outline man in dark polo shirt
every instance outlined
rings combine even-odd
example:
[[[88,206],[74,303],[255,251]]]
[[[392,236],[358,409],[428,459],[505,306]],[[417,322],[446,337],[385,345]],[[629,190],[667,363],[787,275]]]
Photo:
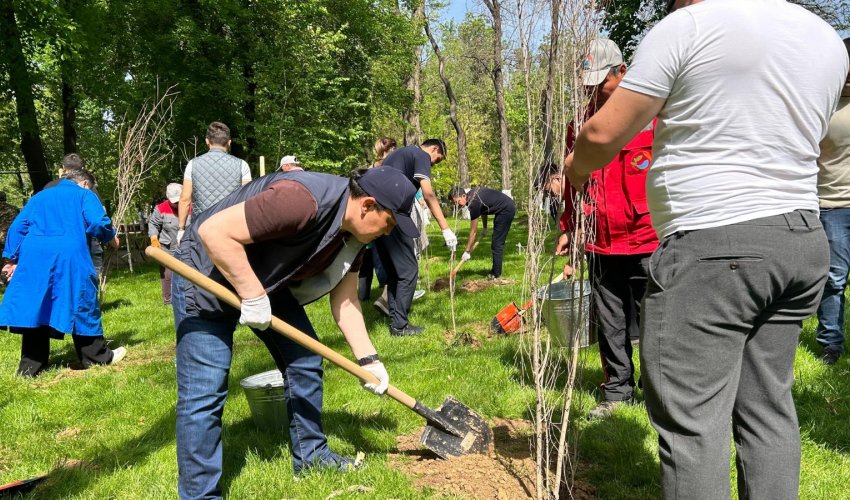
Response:
[[[329,293],[332,314],[358,362],[380,380],[379,385],[363,384],[366,389],[377,394],[385,393],[390,379],[369,338],[357,298],[358,270],[363,245],[396,228],[410,238],[418,233],[409,215],[416,189],[398,170],[379,168],[355,172],[349,179],[313,172],[273,173],[247,184],[202,213],[187,229],[177,254],[180,259],[212,279],[234,290],[242,299],[241,311],[236,311],[193,284],[174,276],[172,297],[177,331],[177,448],[179,475],[178,491],[181,498],[219,498],[222,466],[221,418],[227,393],[235,327],[240,323],[249,327],[265,344],[283,375],[295,474],[310,468],[350,469],[354,462],[330,451],[322,426],[322,357],[267,329],[273,314],[316,339],[316,334],[303,307]]]
[[[461,257],[462,261],[470,260],[476,237],[479,218],[483,221],[482,237],[486,235],[488,223],[488,215],[493,215],[493,232],[491,244],[492,262],[491,270],[487,278],[494,279],[501,276],[505,242],[516,212],[514,201],[508,196],[499,191],[482,187],[477,187],[467,191],[459,187],[454,187],[450,192],[451,201],[461,207],[468,206],[470,215],[470,235],[465,251]]]
[[[387,286],[389,310],[391,320],[390,333],[394,336],[408,336],[420,334],[424,328],[408,323],[408,316],[412,303],[418,277],[418,262],[415,254],[413,238],[398,231],[376,241],[376,248],[387,274]],[[446,145],[441,139],[428,139],[419,146],[408,146],[395,150],[384,159],[382,166],[399,170],[412,182],[417,189],[421,189],[426,203],[442,231],[447,246],[454,252],[457,244],[457,238],[453,231],[449,228],[431,183],[431,167],[444,159],[446,155]]]

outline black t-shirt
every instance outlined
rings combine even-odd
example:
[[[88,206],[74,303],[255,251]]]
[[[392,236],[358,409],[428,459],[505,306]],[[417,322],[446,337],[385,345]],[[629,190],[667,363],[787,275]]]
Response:
[[[419,189],[421,180],[430,180],[431,174],[431,159],[429,155],[418,146],[407,146],[395,150],[384,159],[382,166],[390,166],[400,171]]]
[[[482,215],[495,215],[500,213],[515,212],[515,205],[512,199],[508,196],[499,191],[487,188],[473,188],[467,194],[467,205],[469,209],[471,221],[477,219]]]

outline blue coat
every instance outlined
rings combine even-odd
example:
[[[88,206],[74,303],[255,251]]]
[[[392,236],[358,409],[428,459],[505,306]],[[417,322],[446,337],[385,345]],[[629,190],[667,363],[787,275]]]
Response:
[[[113,239],[116,233],[98,197],[91,191],[80,187],[70,180],[63,180],[54,187],[41,191],[26,204],[8,231],[3,257],[19,263],[0,305],[0,326],[13,329],[49,326],[61,333],[89,336],[103,335],[97,292],[98,280],[89,251],[89,239],[93,237],[104,243]]]

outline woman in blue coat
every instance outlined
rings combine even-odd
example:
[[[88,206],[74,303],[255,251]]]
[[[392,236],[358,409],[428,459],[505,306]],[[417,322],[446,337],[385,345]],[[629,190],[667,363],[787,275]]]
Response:
[[[50,337],[62,339],[65,334],[72,335],[78,357],[84,368],[97,364],[109,364],[119,361],[127,353],[123,347],[113,350],[107,348],[104,340],[97,294],[98,280],[89,251],[89,238],[117,246],[116,232],[100,201],[90,189],[95,180],[87,171],[71,171],[55,187],[39,192],[26,204],[9,229],[3,254],[8,263],[2,269],[10,281],[0,307],[0,326],[22,335],[21,359],[17,373],[22,376],[33,377],[46,368],[48,363]]]

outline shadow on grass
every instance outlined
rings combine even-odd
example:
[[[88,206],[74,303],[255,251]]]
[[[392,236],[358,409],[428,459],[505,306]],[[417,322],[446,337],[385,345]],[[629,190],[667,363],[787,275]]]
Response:
[[[175,413],[173,409],[161,417],[138,436],[125,440],[114,447],[94,456],[82,456],[80,466],[69,468],[58,468],[49,473],[47,480],[34,491],[32,498],[68,498],[81,494],[101,476],[107,476],[120,469],[128,468],[145,461],[153,454],[162,448],[173,444],[175,440]]]
[[[850,420],[850,360],[850,356],[842,356],[837,364],[830,366],[824,365],[819,361],[812,363],[812,359],[807,359],[798,352],[795,371],[795,381],[793,392],[801,433],[809,440],[841,453],[850,453],[850,428],[846,425]],[[810,319],[805,324],[800,339],[800,345],[815,357],[820,355],[822,348],[816,341],[816,320]]]
[[[661,498],[660,472],[658,460],[646,446],[647,436],[652,433],[636,413],[645,410],[641,404],[623,411],[619,411],[607,419],[588,422],[581,428],[579,442],[579,461],[581,465],[577,478],[595,484],[599,498]]]
[[[119,309],[123,307],[132,305],[134,303],[128,299],[122,298],[105,302],[101,306],[101,312],[103,313],[114,310]]]

